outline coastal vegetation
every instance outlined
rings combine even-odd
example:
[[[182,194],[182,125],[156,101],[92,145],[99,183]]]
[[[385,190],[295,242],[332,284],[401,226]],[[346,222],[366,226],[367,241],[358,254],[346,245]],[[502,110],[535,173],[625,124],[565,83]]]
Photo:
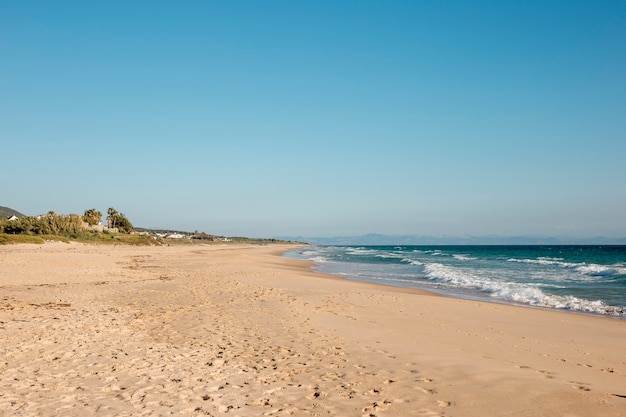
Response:
[[[175,232],[163,230],[154,230],[142,228],[135,228],[129,219],[122,213],[111,207],[107,211],[106,226],[102,224],[103,213],[93,208],[85,210],[83,215],[73,214],[60,214],[50,211],[46,214],[37,216],[27,216],[7,207],[0,207],[0,245],[15,243],[27,243],[42,244],[48,241],[79,241],[87,243],[94,243],[144,245],[181,245],[199,243],[219,243],[260,244],[285,243],[283,240],[241,237],[228,237],[211,235],[204,232]]]
[[[0,223],[0,233],[19,235],[29,235],[33,236],[52,235],[70,235],[77,234],[84,230],[82,217],[76,214],[60,215],[50,210],[47,214],[39,216],[28,216],[15,219],[3,219]]]
[[[84,211],[83,219],[87,224],[91,226],[95,226],[99,224],[101,220],[102,216],[102,213],[94,208],[90,209]]]
[[[100,212],[94,209],[89,209],[85,211],[83,216],[73,213],[68,215],[55,213],[54,211],[50,211],[46,214],[37,216],[27,216],[19,217],[15,215],[0,220],[0,233],[18,235],[50,235],[73,236],[81,233],[86,230],[99,230],[94,228],[99,225],[102,215]],[[124,214],[118,212],[113,208],[109,208],[107,220],[109,225],[108,231],[115,232],[130,233],[134,231],[133,225]],[[101,231],[106,230],[102,225]]]
[[[13,243],[43,243],[47,240],[64,241],[74,240],[89,241],[118,241],[138,244],[146,242],[145,237],[132,235],[134,229],[132,224],[125,215],[112,208],[108,210],[108,227],[103,226],[100,222],[103,214],[95,209],[87,209],[82,216],[74,213],[70,214],[58,214],[53,211],[37,216],[25,216],[14,210],[3,207],[2,216],[0,220],[0,244]]]
[[[134,231],[134,227],[128,219],[124,214],[120,213],[114,208],[109,208],[107,212],[107,220],[110,228],[116,229],[124,233],[130,233]],[[96,214],[100,214],[98,211]],[[91,209],[90,211],[96,209]],[[84,213],[87,215],[87,212]]]
[[[9,244],[29,243],[34,244],[41,244],[45,243],[44,237],[40,236],[22,235],[18,235],[0,234],[0,245]]]

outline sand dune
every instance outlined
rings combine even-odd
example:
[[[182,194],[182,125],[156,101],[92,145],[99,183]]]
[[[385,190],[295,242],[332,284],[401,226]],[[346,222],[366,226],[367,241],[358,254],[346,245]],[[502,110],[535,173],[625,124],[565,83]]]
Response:
[[[42,245],[0,246],[0,416],[207,416],[536,416],[626,416],[626,321],[460,300],[331,278],[312,272],[306,263],[275,256],[289,248],[281,246],[232,246],[132,247],[53,243]]]

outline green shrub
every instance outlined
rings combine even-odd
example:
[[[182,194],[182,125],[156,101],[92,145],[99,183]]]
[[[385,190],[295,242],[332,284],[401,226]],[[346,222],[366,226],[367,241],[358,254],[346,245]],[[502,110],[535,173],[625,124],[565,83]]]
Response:
[[[17,235],[1,233],[0,236],[0,245],[15,244],[27,243],[30,244],[41,244],[45,243],[44,238],[40,236],[36,236],[16,234]]]

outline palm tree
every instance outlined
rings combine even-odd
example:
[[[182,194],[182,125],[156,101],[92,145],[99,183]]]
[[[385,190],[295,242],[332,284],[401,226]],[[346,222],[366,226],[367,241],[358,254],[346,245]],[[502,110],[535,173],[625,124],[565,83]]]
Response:
[[[117,219],[119,214],[116,209],[111,207],[107,211],[107,215],[108,213],[107,219],[109,227],[114,228],[116,227],[116,221]]]

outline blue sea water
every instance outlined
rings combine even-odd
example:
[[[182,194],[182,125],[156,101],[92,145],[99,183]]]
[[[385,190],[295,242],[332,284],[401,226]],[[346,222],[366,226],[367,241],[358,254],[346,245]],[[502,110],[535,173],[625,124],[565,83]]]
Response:
[[[317,271],[357,280],[404,287],[423,289],[463,298],[484,299],[500,302],[566,310],[626,318],[626,246],[312,246],[303,248],[288,255],[313,261]]]

